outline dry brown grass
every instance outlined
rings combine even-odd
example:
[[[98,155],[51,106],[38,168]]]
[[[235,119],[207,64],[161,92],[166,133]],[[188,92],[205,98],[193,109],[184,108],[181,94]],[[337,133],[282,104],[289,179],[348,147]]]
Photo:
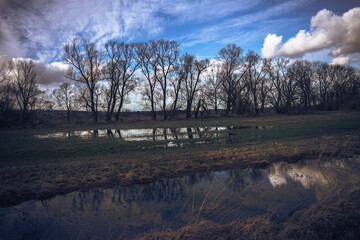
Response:
[[[119,184],[128,185],[149,182],[159,179],[180,176],[187,174],[215,170],[224,170],[236,168],[257,167],[264,167],[273,162],[285,161],[292,162],[302,159],[333,157],[340,156],[344,157],[359,153],[360,145],[360,136],[350,136],[327,137],[287,142],[278,142],[258,144],[242,147],[235,147],[212,150],[203,150],[199,149],[166,151],[161,154],[140,153],[130,156],[125,156],[121,158],[100,158],[96,157],[82,161],[75,158],[66,161],[42,163],[34,165],[26,165],[0,168],[0,206],[7,206],[16,204],[26,200],[35,199],[44,199],[58,194],[62,194],[77,190],[86,190],[98,187],[111,187]]]
[[[328,193],[328,195],[319,202],[312,205],[295,210],[289,218],[282,222],[277,222],[273,220],[273,213],[259,216],[243,220],[236,221],[226,224],[221,224],[203,220],[193,224],[188,225],[175,231],[170,230],[161,232],[154,232],[145,234],[138,238],[142,240],[163,239],[205,239],[209,240],[216,239],[285,239],[307,239],[358,239],[360,232],[360,186],[351,186],[351,189],[342,189],[335,192]]]

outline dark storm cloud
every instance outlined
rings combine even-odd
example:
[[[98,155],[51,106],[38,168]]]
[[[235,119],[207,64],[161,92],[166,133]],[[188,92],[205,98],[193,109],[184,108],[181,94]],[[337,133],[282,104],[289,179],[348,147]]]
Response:
[[[0,55],[6,55],[10,57],[23,56],[27,53],[26,52],[23,47],[16,33],[14,33],[11,27],[0,17]]]
[[[68,82],[69,80],[65,78],[66,66],[63,64],[59,63],[45,64],[41,62],[35,61],[35,67],[38,74],[37,81],[37,83],[46,87],[57,85],[63,82]]]

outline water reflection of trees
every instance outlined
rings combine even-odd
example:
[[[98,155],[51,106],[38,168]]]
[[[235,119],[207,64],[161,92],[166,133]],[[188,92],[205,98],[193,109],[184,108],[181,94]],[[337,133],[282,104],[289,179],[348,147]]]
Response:
[[[111,200],[111,202],[115,203],[119,205],[128,204],[135,202],[154,202],[169,203],[183,198],[184,194],[183,189],[183,182],[179,179],[171,179],[169,180],[163,180],[148,184],[142,185],[137,185],[129,187],[118,186],[113,188],[110,190],[93,190],[86,192],[79,193],[73,196],[72,202],[72,207],[81,211],[85,210],[86,206],[90,206],[92,210],[96,210],[100,209],[103,201],[107,198]]]
[[[73,196],[73,208],[83,211],[86,206],[90,206],[92,210],[98,210],[105,199],[109,199],[114,203],[119,205],[143,202],[170,203],[185,198],[185,189],[193,186],[199,183],[209,183],[208,188],[211,188],[211,185],[219,184],[225,186],[230,192],[240,192],[249,185],[259,183],[264,177],[264,170],[254,169],[246,169],[242,170],[234,170],[226,172],[223,178],[219,179],[219,177],[216,173],[210,172],[206,173],[194,174],[185,177],[166,180],[160,180],[150,184],[138,185],[127,187],[119,186],[115,187],[110,190],[93,190],[86,192],[77,194]]]
[[[248,169],[236,170],[232,170],[228,172],[227,176],[228,176],[226,180],[225,179],[225,183],[232,192],[240,192],[249,185],[252,185],[257,184],[261,182],[265,176],[265,172],[263,169],[249,168]]]
[[[92,191],[85,192],[81,192],[74,195],[72,199],[72,205],[73,209],[77,209],[83,212],[87,210],[87,205],[88,207],[89,205],[92,210],[97,211],[101,208],[101,204],[105,198],[105,196],[104,191],[100,190],[90,190]]]
[[[211,143],[220,143],[229,144],[241,142],[245,139],[254,138],[256,139],[260,137],[260,130],[265,129],[265,126],[248,127],[250,126],[229,126],[225,127],[204,127],[182,128],[164,128],[142,129],[103,129],[85,130],[62,132],[44,135],[36,135],[36,137],[43,138],[47,138],[52,137],[57,138],[78,137],[90,139],[100,137],[116,138],[120,140],[120,142],[143,141],[152,142],[159,142],[164,143],[164,147],[180,147],[194,143],[202,144]]]

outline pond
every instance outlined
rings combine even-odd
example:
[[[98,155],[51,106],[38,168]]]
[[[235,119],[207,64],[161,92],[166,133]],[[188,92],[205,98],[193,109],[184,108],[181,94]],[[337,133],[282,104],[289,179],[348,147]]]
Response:
[[[265,126],[217,126],[219,127],[167,128],[139,129],[105,129],[83,130],[62,132],[58,132],[47,134],[37,134],[32,137],[39,139],[58,139],[77,138],[86,140],[90,140],[96,138],[110,138],[120,143],[139,142],[143,142],[152,143],[151,147],[159,147],[170,148],[175,147],[182,148],[188,146],[193,143],[197,144],[228,143],[235,143],[251,139],[255,140],[263,136],[260,130],[266,130]]]
[[[237,219],[247,218],[272,211],[277,211],[279,221],[287,217],[289,213],[299,205],[308,205],[320,200],[329,188],[360,183],[360,158],[355,159],[335,159],[326,161],[314,160],[303,161],[296,163],[275,163],[264,169],[249,168],[228,171],[203,173],[170,179],[160,180],[152,183],[127,187],[121,186],[103,189],[95,189],[85,192],[74,192],[42,201],[36,200],[28,201],[12,207],[0,208],[0,236],[6,239],[115,239],[132,238],[140,234],[155,229],[164,230],[168,228],[176,229],[200,219],[207,219],[212,221],[224,223]]]

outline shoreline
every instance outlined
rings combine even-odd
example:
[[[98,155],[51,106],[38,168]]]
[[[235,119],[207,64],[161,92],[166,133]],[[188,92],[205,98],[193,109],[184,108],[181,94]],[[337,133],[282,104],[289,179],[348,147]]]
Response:
[[[275,148],[270,144],[259,144],[251,147],[233,148],[225,148],[212,151],[198,149],[187,151],[180,156],[175,155],[173,151],[160,155],[156,154],[149,159],[142,161],[138,159],[100,159],[96,158],[91,160],[83,161],[74,160],[69,162],[59,163],[45,163],[34,166],[23,166],[0,168],[0,175],[2,183],[0,195],[0,207],[10,207],[29,200],[41,200],[76,191],[85,191],[96,188],[105,188],[120,185],[127,186],[148,183],[163,179],[173,178],[191,174],[212,171],[220,171],[253,167],[258,168],[264,168],[273,163],[284,161],[290,163],[308,159],[325,159],[337,157],[351,157],[360,153],[360,137],[352,136],[342,136],[335,138],[316,139],[290,144],[280,145]],[[149,155],[141,155],[137,158],[149,158]],[[22,176],[14,181],[10,176]],[[127,169],[128,165],[133,167]]]

